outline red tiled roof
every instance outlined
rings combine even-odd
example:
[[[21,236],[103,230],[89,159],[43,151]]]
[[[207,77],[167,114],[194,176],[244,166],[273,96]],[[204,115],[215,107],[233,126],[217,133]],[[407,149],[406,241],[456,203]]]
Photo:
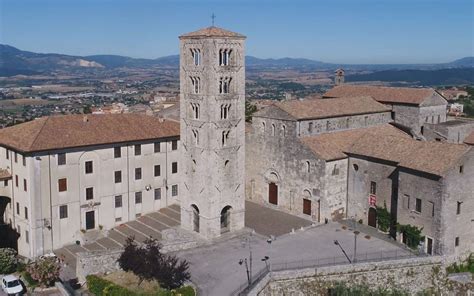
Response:
[[[192,32],[181,35],[179,38],[196,38],[209,37],[240,38],[246,38],[244,35],[226,30],[224,29],[213,26],[205,28]]]
[[[469,145],[474,145],[474,131],[472,132],[464,139],[464,143],[468,144]]]
[[[32,152],[77,147],[127,142],[147,140],[170,137],[178,137],[180,132],[179,124],[173,121],[160,119],[155,117],[137,114],[90,114],[86,115],[66,115],[45,117],[28,122],[20,124],[0,130],[0,145],[22,152]]]
[[[469,151],[470,147],[462,144],[455,144],[439,142],[424,142],[411,139],[407,139],[391,136],[380,136],[374,141],[373,137],[365,135],[355,142],[347,151],[351,154],[362,155],[394,162],[398,163],[398,166],[429,173],[439,176],[443,176],[446,171],[455,166],[461,157]]]
[[[298,120],[307,119],[312,119],[327,118],[341,116],[364,114],[383,112],[391,111],[390,109],[368,96],[356,97],[347,98],[343,100],[339,99],[317,99],[295,100],[284,101],[274,104]]]
[[[11,179],[11,177],[12,177],[10,172],[6,169],[1,169],[0,167],[0,181]]]
[[[358,139],[365,135],[369,135],[375,142],[377,138],[382,135],[389,135],[402,138],[410,138],[410,136],[390,124],[381,125],[367,128],[363,128],[322,134],[313,136],[309,136],[301,138],[302,143],[312,150],[317,155],[324,160],[328,161],[346,158],[348,156],[343,152],[348,150]]]
[[[371,96],[377,101],[385,103],[395,103],[419,105],[425,100],[437,92],[430,88],[418,88],[396,87],[373,86],[367,85],[351,85],[345,84],[343,85],[337,86],[326,92],[322,97],[329,98],[351,97],[362,96]]]

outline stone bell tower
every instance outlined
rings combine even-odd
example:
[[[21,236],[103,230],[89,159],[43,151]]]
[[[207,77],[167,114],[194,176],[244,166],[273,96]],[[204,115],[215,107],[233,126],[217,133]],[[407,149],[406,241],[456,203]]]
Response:
[[[226,232],[244,228],[245,200],[244,192],[245,152],[245,61],[244,47],[245,36],[213,26],[180,36],[180,94],[181,166],[183,173],[183,184],[181,192],[181,224],[183,228],[196,232],[208,239],[215,238]]]

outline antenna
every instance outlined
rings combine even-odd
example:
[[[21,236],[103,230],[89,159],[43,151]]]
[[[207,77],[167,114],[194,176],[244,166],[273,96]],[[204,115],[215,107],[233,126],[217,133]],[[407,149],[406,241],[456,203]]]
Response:
[[[215,20],[216,16],[215,15],[213,12],[211,16],[212,21],[212,25],[214,28]]]

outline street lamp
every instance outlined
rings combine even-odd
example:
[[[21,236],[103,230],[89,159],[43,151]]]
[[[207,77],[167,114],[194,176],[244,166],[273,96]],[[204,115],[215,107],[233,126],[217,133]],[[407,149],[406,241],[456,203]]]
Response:
[[[244,262],[245,264],[246,271],[248,283],[249,287],[251,284],[250,275],[249,266],[248,268],[247,258],[243,259],[240,259],[238,263],[240,264],[238,265],[242,265]]]
[[[350,263],[352,263],[351,259],[350,259],[341,245],[338,241],[339,240],[334,240],[334,244],[338,246],[339,246],[339,247],[349,262]]]
[[[265,264],[267,269],[268,270],[269,270],[269,266],[268,262],[269,258],[268,256],[263,256],[265,257],[260,260],[266,263]]]
[[[357,259],[356,260],[357,248],[357,237],[359,233],[360,235],[360,232],[356,230],[355,232],[354,230],[354,252],[352,262],[354,262],[355,263]]]
[[[275,239],[276,238],[272,235],[270,235],[270,236],[267,240],[268,245],[269,243],[270,249],[270,255],[274,255],[272,253],[272,243]],[[271,262],[269,262],[269,270],[271,273],[272,269]],[[268,269],[268,266],[267,267]]]

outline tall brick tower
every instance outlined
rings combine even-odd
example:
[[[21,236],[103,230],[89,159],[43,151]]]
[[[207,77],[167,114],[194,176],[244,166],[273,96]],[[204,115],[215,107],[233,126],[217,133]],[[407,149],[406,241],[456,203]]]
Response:
[[[181,134],[181,167],[183,171],[183,184],[181,192],[181,223],[183,228],[200,233],[204,238],[211,239],[219,236],[225,232],[238,230],[244,228],[245,200],[244,192],[245,154],[245,61],[244,47],[245,36],[213,26],[180,36],[180,112]]]

